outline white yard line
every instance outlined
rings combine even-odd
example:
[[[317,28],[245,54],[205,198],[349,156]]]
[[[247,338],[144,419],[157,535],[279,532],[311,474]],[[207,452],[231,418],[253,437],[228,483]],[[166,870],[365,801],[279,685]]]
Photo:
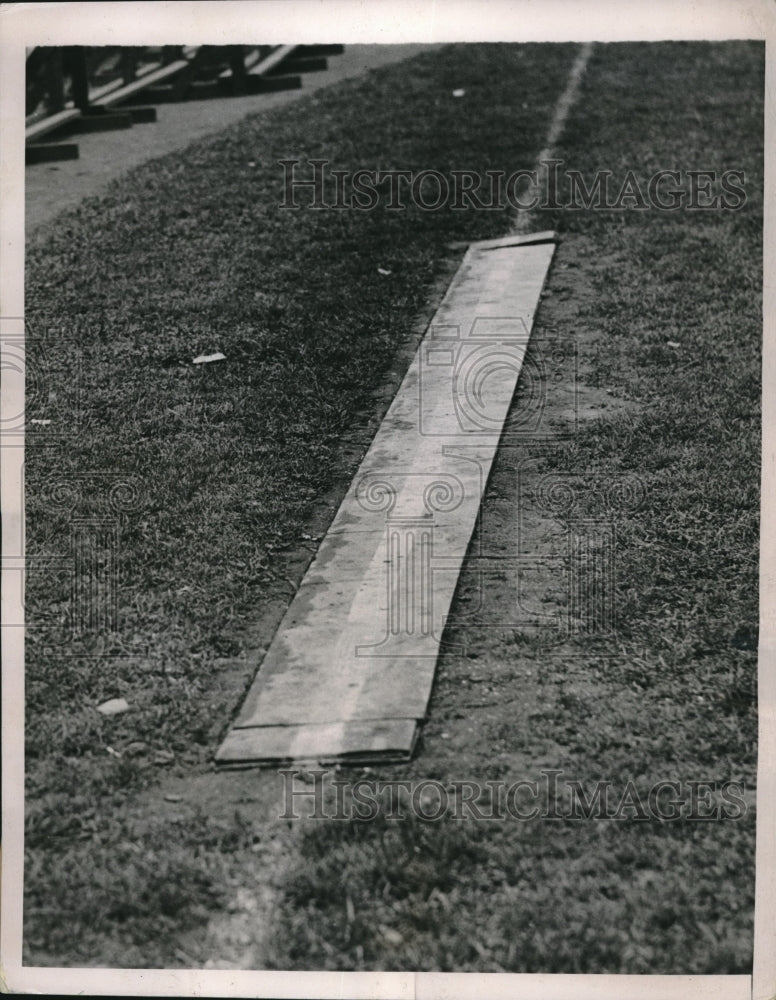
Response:
[[[535,184],[531,184],[520,200],[529,203],[536,198],[541,199],[542,194],[547,191],[548,173],[547,162],[553,159],[555,148],[564,128],[571,109],[577,100],[580,84],[593,50],[593,42],[586,42],[581,45],[571,69],[565,90],[561,95],[556,105],[545,144],[538,157],[535,169],[537,180]],[[534,214],[532,209],[518,210],[512,229],[513,234],[523,234],[528,233],[534,224]]]

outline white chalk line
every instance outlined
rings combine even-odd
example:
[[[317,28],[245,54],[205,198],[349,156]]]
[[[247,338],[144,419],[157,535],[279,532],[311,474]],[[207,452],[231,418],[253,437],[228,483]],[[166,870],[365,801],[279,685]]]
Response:
[[[547,189],[548,177],[548,169],[547,162],[553,158],[555,147],[563,131],[571,109],[577,100],[580,84],[595,45],[591,42],[586,42],[581,45],[571,69],[566,86],[556,105],[544,147],[540,152],[534,172],[537,178],[536,183],[531,183],[522,199],[528,203],[541,198],[541,193]],[[526,234],[534,225],[534,208],[518,209],[511,231],[512,234]]]

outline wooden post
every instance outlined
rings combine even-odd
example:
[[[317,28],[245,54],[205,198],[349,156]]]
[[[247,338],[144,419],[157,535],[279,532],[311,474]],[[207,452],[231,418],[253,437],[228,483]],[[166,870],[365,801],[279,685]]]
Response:
[[[47,99],[47,108],[50,114],[54,114],[63,110],[64,104],[63,48],[52,48],[47,51],[45,62],[45,68]]]
[[[233,89],[233,94],[244,94],[246,91],[246,72],[243,47],[234,45],[232,46],[227,46],[229,65],[232,73]]]
[[[64,52],[65,70],[71,76],[72,95],[75,106],[84,112],[89,106],[89,90],[85,48],[81,46],[70,46],[65,48]]]
[[[162,64],[167,65],[183,58],[183,46],[178,46],[168,45],[162,47]]]
[[[132,82],[136,79],[137,63],[138,63],[137,50],[135,47],[122,47],[120,55],[120,69],[122,77],[122,83],[127,84]]]

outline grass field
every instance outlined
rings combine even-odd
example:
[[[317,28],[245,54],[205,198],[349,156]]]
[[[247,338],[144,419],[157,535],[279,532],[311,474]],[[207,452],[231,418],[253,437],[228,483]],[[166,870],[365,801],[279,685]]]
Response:
[[[26,472],[28,577],[25,960],[30,964],[197,967],[214,960],[214,927],[244,908],[240,962],[275,968],[359,968],[574,972],[746,972],[751,965],[756,707],[763,48],[758,43],[597,46],[556,155],[588,177],[601,168],[647,180],[657,169],[745,170],[747,202],[739,211],[539,211],[536,228],[558,228],[562,238],[536,328],[579,341],[583,396],[610,391],[620,403],[554,445],[546,467],[563,478],[639,476],[645,501],[617,519],[616,640],[601,644],[575,636],[553,651],[515,629],[461,629],[468,656],[443,657],[422,745],[412,765],[373,771],[372,776],[440,780],[536,777],[541,767],[643,789],[660,779],[743,782],[749,807],[743,819],[714,822],[592,821],[477,824],[456,822],[273,823],[251,806],[214,809],[195,792],[252,676],[253,663],[372,434],[419,326],[459,255],[449,243],[501,235],[510,223],[500,211],[283,211],[280,159],[324,157],[339,169],[513,169],[532,167],[576,51],[574,46],[453,46],[346,83],[141,168],[38,233],[28,249],[27,294],[31,370],[43,373],[27,414],[53,421],[29,434]],[[116,628],[57,639],[72,597],[68,556],[78,524],[110,524],[120,576]],[[514,483],[514,453],[506,448],[492,475],[491,498]],[[268,885],[274,893],[271,930],[249,917]],[[86,555],[107,568],[109,542],[89,529]],[[126,697],[132,711],[106,720],[94,708],[110,697]],[[227,362],[192,368],[192,357],[217,350]],[[271,841],[284,858],[275,869],[261,865]],[[476,583],[463,571],[457,612]],[[59,445],[40,439],[67,428]]]

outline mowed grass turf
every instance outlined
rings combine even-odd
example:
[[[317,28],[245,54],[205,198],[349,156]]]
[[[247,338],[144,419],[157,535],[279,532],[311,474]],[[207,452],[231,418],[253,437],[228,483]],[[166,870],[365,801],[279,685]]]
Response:
[[[498,236],[508,226],[503,214],[478,211],[283,211],[279,158],[327,157],[337,169],[512,169],[532,167],[575,52],[574,46],[458,46],[431,53],[248,123],[140,170],[35,237],[27,258],[31,358],[48,374],[29,414],[78,428],[64,444],[45,450],[33,440],[27,461],[30,616],[68,608],[69,574],[50,559],[67,552],[76,519],[119,519],[119,630],[55,647],[45,630],[28,630],[26,944],[28,961],[49,964],[180,965],[212,958],[192,945],[248,866],[256,829],[237,815],[131,823],[137,796],[151,793],[166,758],[182,777],[204,771],[239,699],[219,667],[245,650],[256,611],[283,586],[283,548],[308,533],[316,497],[346,480],[354,468],[337,443],[353,425],[368,433],[377,390],[440,272],[448,241]],[[640,405],[635,416],[596,420],[553,455],[554,470],[570,476],[637,474],[645,486],[642,508],[617,522],[617,650],[593,648],[578,638],[566,683],[561,664],[543,665],[541,646],[512,632],[483,640],[494,696],[520,698],[509,677],[530,663],[545,670],[542,704],[529,729],[514,725],[508,703],[456,760],[439,742],[442,727],[461,715],[460,686],[472,666],[444,660],[421,755],[408,768],[380,769],[378,776],[440,779],[518,777],[499,759],[516,746],[532,768],[559,766],[572,777],[647,787],[657,779],[737,780],[754,790],[758,522],[762,136],[762,46],[675,44],[598,46],[558,151],[570,168],[647,178],[657,169],[744,169],[748,203],[737,212],[571,211],[540,213],[536,224],[587,242],[595,291],[575,321],[598,335],[584,378]],[[266,964],[276,968],[408,968],[566,972],[746,972],[751,962],[754,821],[751,805],[743,819],[707,823],[390,821],[302,824]],[[128,698],[132,712],[104,721],[94,707],[113,695]],[[538,329],[569,280],[554,271]],[[228,361],[195,369],[191,357],[221,349]],[[121,513],[110,506],[110,487],[128,482]],[[81,484],[75,504],[55,486]]]

